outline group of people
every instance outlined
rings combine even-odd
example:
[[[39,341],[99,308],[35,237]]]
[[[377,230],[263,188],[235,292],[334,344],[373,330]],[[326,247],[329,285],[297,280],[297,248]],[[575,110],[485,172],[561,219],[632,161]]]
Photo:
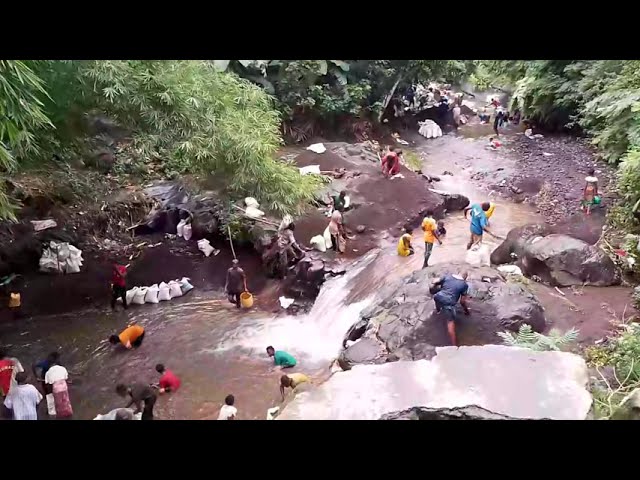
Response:
[[[447,330],[452,344],[457,345],[455,325],[458,321],[457,304],[460,303],[465,314],[469,315],[469,308],[467,302],[467,296],[469,287],[466,281],[468,276],[467,272],[460,272],[456,274],[448,274],[435,280],[430,287],[430,291],[433,296],[437,313],[444,312],[447,316]],[[481,243],[485,233],[500,239],[489,228],[489,220],[495,212],[496,204],[492,202],[475,203],[464,209],[465,218],[470,219],[470,239],[467,245],[467,250]],[[420,229],[424,232],[424,240],[425,246],[423,268],[428,266],[435,242],[441,245],[446,233],[446,229],[442,220],[436,222],[433,210],[427,210]],[[399,256],[407,257],[415,253],[411,243],[412,237],[412,227],[408,224],[403,227],[401,236],[398,241],[397,252]]]

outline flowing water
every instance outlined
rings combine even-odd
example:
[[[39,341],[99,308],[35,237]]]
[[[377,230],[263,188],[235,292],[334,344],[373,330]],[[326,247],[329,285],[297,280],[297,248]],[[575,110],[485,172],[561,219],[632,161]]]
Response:
[[[164,304],[135,307],[126,312],[86,311],[52,317],[42,317],[0,326],[2,341],[25,365],[42,358],[52,349],[59,349],[74,381],[70,390],[76,418],[88,419],[122,405],[125,401],[115,394],[115,385],[122,381],[156,382],[155,364],[161,362],[181,377],[183,386],[177,394],[162,396],[157,405],[157,416],[161,418],[204,419],[215,418],[218,409],[227,393],[235,394],[240,419],[264,419],[267,409],[280,401],[278,387],[280,372],[274,370],[265,350],[268,345],[291,352],[299,361],[294,371],[304,371],[318,382],[328,377],[330,364],[339,352],[343,336],[362,310],[374,300],[376,292],[383,286],[421,267],[423,247],[421,232],[414,232],[416,255],[406,258],[398,257],[395,248],[397,239],[382,240],[380,248],[353,262],[345,275],[326,281],[310,313],[294,316],[261,312],[259,297],[255,311],[249,314],[233,309],[220,294],[194,291],[184,298]],[[474,185],[467,167],[472,161],[475,169],[513,168],[513,162],[501,153],[484,150],[485,140],[449,135],[432,141],[420,140],[418,149],[425,159],[424,171],[442,176],[437,189],[467,195],[473,203],[493,199],[489,192]],[[453,213],[445,219],[448,233],[443,245],[434,247],[431,263],[439,263],[464,259],[470,226],[461,213]],[[497,200],[498,207],[492,219],[492,229],[503,237],[512,228],[538,219],[530,207]],[[133,321],[142,324],[148,332],[141,348],[125,352],[112,347],[105,339]],[[499,242],[485,235],[485,241],[493,248]],[[450,170],[454,175],[441,175],[444,170]],[[481,136],[474,129],[473,136]]]

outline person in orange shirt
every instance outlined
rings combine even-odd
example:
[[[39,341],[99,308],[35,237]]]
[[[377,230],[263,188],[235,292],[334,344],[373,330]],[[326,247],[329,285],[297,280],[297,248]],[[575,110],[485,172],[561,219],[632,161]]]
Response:
[[[144,337],[145,331],[143,327],[138,325],[131,325],[124,330],[118,335],[110,335],[109,342],[115,345],[120,343],[128,349],[135,347],[139,347],[142,343]]]
[[[432,210],[427,210],[421,226],[422,230],[426,233],[424,235],[425,247],[424,262],[422,268],[426,268],[433,249],[434,242],[437,240],[440,245],[442,244],[437,232],[437,224],[433,216],[434,214]]]

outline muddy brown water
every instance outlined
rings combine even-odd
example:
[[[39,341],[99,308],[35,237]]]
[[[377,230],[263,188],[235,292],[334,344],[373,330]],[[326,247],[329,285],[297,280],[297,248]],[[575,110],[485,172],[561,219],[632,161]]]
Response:
[[[415,257],[399,258],[395,250],[397,239],[388,237],[381,240],[381,247],[352,262],[346,275],[326,281],[310,313],[293,317],[272,311],[279,295],[277,285],[267,283],[256,299],[254,308],[248,312],[234,309],[219,291],[197,288],[182,298],[156,305],[133,306],[128,312],[91,309],[64,315],[34,318],[0,324],[1,343],[26,366],[58,348],[74,382],[70,389],[76,418],[89,419],[126,403],[115,392],[115,384],[128,381],[157,382],[155,364],[161,362],[181,377],[183,383],[180,392],[160,397],[156,411],[159,419],[214,419],[225,396],[230,393],[235,394],[240,419],[265,419],[267,409],[280,403],[278,380],[281,372],[275,371],[265,352],[266,345],[291,352],[299,361],[294,370],[308,373],[317,384],[328,377],[330,365],[339,352],[343,335],[384,284],[401,278],[422,266],[422,233],[414,233]],[[499,177],[515,169],[515,160],[505,151],[491,151],[484,148],[491,130],[485,126],[473,126],[467,138],[463,128],[456,134],[429,141],[417,135],[406,140],[416,141],[414,147],[424,158],[424,172],[440,176],[442,180],[434,185],[437,189],[467,195],[473,203],[490,199],[498,203],[491,227],[498,235],[505,236],[511,228],[540,219],[530,206],[502,200],[487,187],[473,183],[472,173],[486,168]],[[566,329],[576,324],[582,331],[582,341],[592,341],[605,335],[610,328],[609,319],[626,315],[630,290],[622,288],[588,288],[576,293],[565,288],[565,297],[542,285],[535,285],[536,292],[545,307],[550,325]],[[460,212],[446,217],[447,236],[442,245],[434,248],[432,263],[441,263],[464,258],[470,228]],[[117,350],[105,341],[109,335],[134,322],[142,324],[148,332],[141,347],[132,351]],[[485,241],[493,248],[500,242],[485,235]],[[446,169],[454,175],[442,175]]]

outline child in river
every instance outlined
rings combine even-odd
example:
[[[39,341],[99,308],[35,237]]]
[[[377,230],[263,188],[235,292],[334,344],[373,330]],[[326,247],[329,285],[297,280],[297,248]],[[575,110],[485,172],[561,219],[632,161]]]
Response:
[[[437,229],[436,231],[438,238],[442,238],[441,239],[446,235],[447,231],[445,227],[444,222],[443,220],[439,220],[437,223]]]

